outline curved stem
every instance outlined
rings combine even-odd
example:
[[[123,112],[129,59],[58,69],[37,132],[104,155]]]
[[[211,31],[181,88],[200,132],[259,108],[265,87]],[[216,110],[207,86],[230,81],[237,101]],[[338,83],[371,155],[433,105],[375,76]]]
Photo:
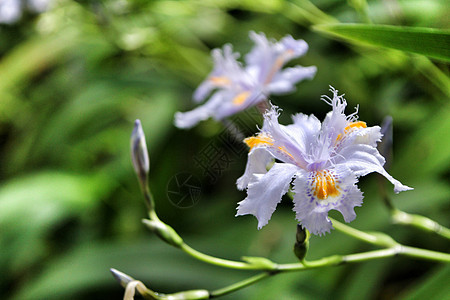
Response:
[[[183,243],[180,247],[181,250],[193,257],[199,260],[210,264],[219,266],[227,268],[238,269],[251,270],[255,270],[255,267],[250,264],[243,262],[228,260],[219,258],[202,253],[194,249],[185,243]]]
[[[273,273],[265,272],[264,272],[241,281],[226,287],[219,289],[210,292],[210,298],[213,298],[222,296],[241,289],[246,287],[273,275],[275,275]]]
[[[383,247],[391,247],[399,244],[393,239],[390,236],[380,232],[369,233],[356,229],[345,224],[330,217],[329,219],[332,221],[333,226],[336,230],[341,232],[347,235],[367,243]]]
[[[411,226],[422,230],[428,232],[432,232],[437,234],[445,238],[450,239],[450,229],[443,226],[433,220],[426,217],[414,214],[410,214],[394,208],[391,211],[392,218],[394,223]]]
[[[445,227],[433,220],[429,218],[420,215],[414,214],[410,214],[396,208],[392,200],[388,195],[386,191],[384,179],[380,176],[378,177],[383,179],[378,181],[379,183],[379,190],[382,197],[384,203],[390,212],[392,221],[396,224],[399,224],[413,227],[422,230],[426,232],[431,232],[439,235],[445,238],[450,239],[450,229]]]
[[[377,237],[373,235],[367,233],[356,229],[345,224],[330,217],[329,218],[332,222],[333,226],[336,230],[341,232],[347,235],[368,243],[377,245]]]

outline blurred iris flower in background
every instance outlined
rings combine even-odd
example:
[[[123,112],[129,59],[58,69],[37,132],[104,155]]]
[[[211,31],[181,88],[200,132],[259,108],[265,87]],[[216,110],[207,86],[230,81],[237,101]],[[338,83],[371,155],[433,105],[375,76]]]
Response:
[[[49,8],[51,0],[0,0],[0,23],[11,24],[17,22],[22,16],[25,10],[34,13],[41,13],[45,11]]]
[[[175,113],[175,125],[180,128],[188,128],[195,126],[198,122],[212,117],[217,120],[225,118],[268,99],[271,94],[285,94],[295,90],[295,84],[305,79],[312,79],[316,72],[316,67],[306,67],[298,66],[282,69],[286,63],[305,54],[308,49],[307,43],[302,40],[296,40],[288,34],[278,42],[272,40],[268,40],[264,33],[256,33],[252,31],[248,34],[255,44],[252,50],[245,57],[246,64],[244,68],[237,60],[239,53],[233,53],[232,46],[228,44],[221,49],[212,49],[212,55],[214,62],[214,69],[195,91],[193,97],[195,102],[203,101],[212,91],[216,90],[207,102],[191,111],[183,113],[179,112]]]

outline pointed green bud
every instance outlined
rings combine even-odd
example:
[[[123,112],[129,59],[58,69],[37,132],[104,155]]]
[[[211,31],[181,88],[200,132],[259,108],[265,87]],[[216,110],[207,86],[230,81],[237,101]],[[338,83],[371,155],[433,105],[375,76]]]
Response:
[[[129,276],[113,268],[110,269],[110,270],[115,279],[121,284],[121,286],[125,288],[124,300],[130,300],[134,299],[134,294],[135,296],[136,291],[141,295],[142,295],[144,299],[161,299],[158,294],[153,291],[149,289],[140,281],[136,280]]]
[[[146,227],[147,227],[158,235],[161,239],[170,244],[178,248],[183,244],[183,240],[182,239],[174,229],[168,225],[158,220],[154,220],[144,219],[142,221]]]
[[[134,169],[138,177],[142,189],[145,190],[147,183],[148,175],[150,167],[149,162],[149,158],[144,133],[139,118],[135,122],[134,128],[131,137],[131,156]]]
[[[309,246],[309,242],[310,234],[308,230],[304,228],[299,224],[297,224],[296,241],[294,245],[294,254],[298,257],[300,261],[303,261],[307,253]]]
[[[125,288],[130,282],[134,281],[135,280],[131,277],[113,268],[110,269],[110,270],[115,279],[121,284],[121,286]]]

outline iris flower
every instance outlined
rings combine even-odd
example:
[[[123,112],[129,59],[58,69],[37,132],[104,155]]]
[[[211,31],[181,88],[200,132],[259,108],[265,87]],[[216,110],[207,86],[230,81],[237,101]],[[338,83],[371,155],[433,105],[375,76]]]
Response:
[[[0,23],[7,24],[12,24],[18,21],[21,17],[24,10],[28,10],[29,12],[36,13],[41,13],[45,11],[49,8],[51,0],[0,0]]]
[[[247,197],[238,204],[237,215],[251,214],[257,217],[259,229],[267,224],[283,195],[288,192],[292,182],[294,209],[298,221],[313,234],[320,235],[330,231],[332,224],[328,217],[329,210],[336,210],[340,212],[347,223],[356,218],[354,207],[362,205],[363,194],[356,185],[359,177],[375,172],[381,174],[393,184],[395,193],[413,189],[402,184],[387,173],[383,167],[385,160],[379,153],[376,147],[382,136],[379,126],[367,127],[366,123],[358,120],[357,111],[347,117],[344,113],[347,104],[343,96],[339,96],[337,90],[331,88],[334,97],[323,96],[322,99],[332,107],[332,111],[328,113],[322,123],[313,115],[298,114],[293,116],[293,124],[285,126],[278,123],[279,110],[275,107],[265,113],[263,126],[257,135],[243,140],[250,148],[245,174],[237,180],[237,185],[240,190],[247,188]],[[274,158],[277,160],[268,172],[266,167]]]
[[[211,52],[214,63],[213,70],[194,92],[193,98],[196,103],[205,100],[215,90],[207,102],[191,111],[183,113],[179,112],[175,113],[175,125],[180,128],[189,128],[194,126],[199,122],[211,117],[217,120],[225,118],[268,99],[270,94],[281,94],[294,91],[296,82],[306,79],[310,79],[316,74],[316,66],[306,67],[298,66],[282,69],[287,62],[305,54],[308,49],[307,43],[302,40],[295,40],[289,34],[278,42],[267,39],[263,33],[250,32],[249,34],[255,45],[245,58],[246,64],[245,68],[238,62],[239,54],[234,52],[231,45],[227,44],[221,49],[215,49]]]

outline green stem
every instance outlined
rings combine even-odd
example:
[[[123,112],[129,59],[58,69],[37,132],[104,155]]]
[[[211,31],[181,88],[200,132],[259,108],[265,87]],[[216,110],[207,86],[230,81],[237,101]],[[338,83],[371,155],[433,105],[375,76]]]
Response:
[[[350,263],[356,263],[402,255],[417,258],[450,263],[450,255],[433,251],[399,245],[384,249],[371,251],[342,256],[336,255],[319,259],[318,260],[301,263],[275,265],[270,271],[266,271],[225,287],[209,292],[205,290],[187,291],[168,295],[157,293],[148,289],[140,281],[136,287],[142,296],[146,299],[209,299],[219,297],[239,290],[272,276],[286,272],[291,272],[335,266]],[[229,261],[225,264],[222,263],[218,264],[217,261],[226,261],[206,255],[200,253],[189,247],[190,251],[194,251],[196,257],[203,261],[214,264],[226,267],[230,266]],[[258,269],[248,265],[254,269]]]
[[[397,254],[400,254],[411,257],[428,260],[432,260],[434,261],[450,263],[450,254],[424,249],[417,248],[413,247],[405,246],[401,245],[401,251]]]
[[[228,294],[246,287],[264,279],[272,275],[274,275],[274,273],[264,272],[241,281],[226,287],[213,291],[210,292],[210,298],[213,298],[222,296]]]
[[[148,184],[144,184],[146,185],[143,188],[143,192],[145,200],[145,203],[147,207],[148,214],[150,219],[156,221],[160,221],[160,220],[155,210],[155,205],[154,201],[153,196],[149,187]]]
[[[394,246],[399,245],[396,241],[392,239],[389,235],[379,232],[368,233],[354,228],[347,225],[332,218],[330,218],[335,229],[347,235],[367,243],[378,246],[385,247],[390,247]]]
[[[450,239],[450,229],[446,228],[435,221],[429,218],[420,215],[407,213],[396,208],[395,207],[390,197],[387,195],[385,186],[383,181],[379,181],[379,189],[382,196],[383,200],[391,215],[392,221],[397,224],[405,225],[410,226],[417,228],[426,232],[431,232],[439,235],[445,238]]]
[[[400,255],[428,260],[450,263],[450,254],[406,246],[399,245],[398,245],[384,249],[371,251],[341,256],[337,255],[332,256],[313,261],[305,261],[304,263],[284,264],[278,265],[277,269],[279,272],[290,271],[295,271],[340,265],[346,263],[354,263],[390,257]]]
[[[183,243],[180,248],[186,253],[191,256],[199,260],[210,264],[215,265],[222,267],[235,269],[252,270],[259,269],[257,268],[256,268],[250,264],[243,262],[228,260],[215,257],[202,253],[192,248],[188,245],[184,243]]]
[[[391,211],[393,221],[398,224],[407,225],[420,229],[427,232],[432,232],[437,234],[445,238],[450,239],[450,229],[449,229],[430,219],[426,217],[414,214],[409,214],[400,210],[394,208]]]
[[[356,229],[338,221],[330,217],[329,218],[332,222],[333,226],[336,230],[341,232],[347,235],[368,243],[377,245],[377,237],[373,235],[367,233]]]

